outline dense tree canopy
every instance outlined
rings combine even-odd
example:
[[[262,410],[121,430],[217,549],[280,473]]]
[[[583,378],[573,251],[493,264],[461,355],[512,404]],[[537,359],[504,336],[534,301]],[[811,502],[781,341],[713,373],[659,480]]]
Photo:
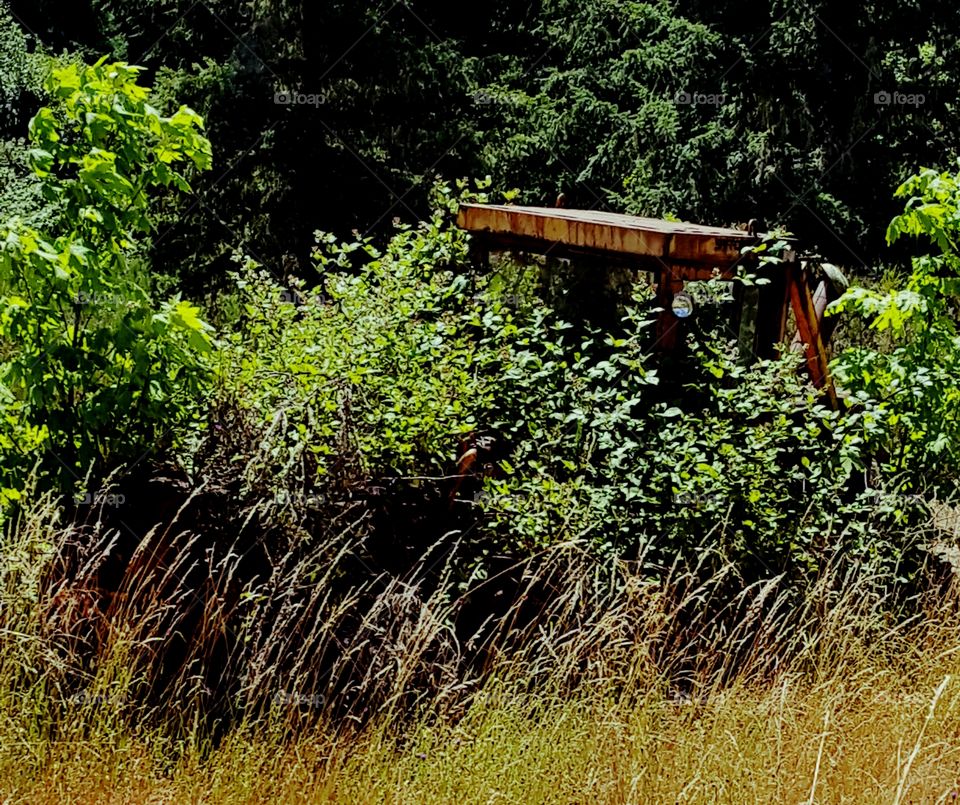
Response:
[[[395,217],[410,221],[425,215],[427,190],[434,176],[491,175],[497,188],[517,187],[526,203],[550,203],[561,189],[576,206],[618,209],[718,223],[737,223],[759,216],[799,233],[839,263],[869,265],[882,248],[885,223],[897,211],[889,196],[915,165],[946,166],[957,149],[957,45],[960,11],[952,4],[858,2],[841,6],[817,0],[798,4],[781,0],[636,2],[547,0],[536,4],[490,3],[470,6],[409,0],[394,4],[284,1],[121,4],[98,0],[70,4],[14,1],[4,27],[4,42],[27,37],[30,49],[69,50],[94,58],[106,54],[146,66],[164,96],[188,103],[204,115],[220,153],[217,166],[199,185],[198,198],[168,203],[152,247],[159,261],[202,288],[222,277],[234,248],[241,248],[281,274],[305,272],[314,229],[385,233]],[[6,137],[38,101],[18,58],[9,58],[1,85],[9,109]]]

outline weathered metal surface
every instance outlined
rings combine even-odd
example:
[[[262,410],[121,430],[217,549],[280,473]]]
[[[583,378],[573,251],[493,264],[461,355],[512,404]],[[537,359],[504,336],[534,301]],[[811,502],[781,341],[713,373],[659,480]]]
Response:
[[[836,317],[825,316],[826,310],[830,303],[838,299],[849,286],[849,282],[838,268],[829,264],[821,264],[824,278],[818,283],[812,297],[812,312],[816,319],[821,341],[825,346],[829,344],[837,321]],[[795,335],[791,346],[795,351],[799,350],[802,340],[799,330]]]
[[[466,204],[461,206],[457,225],[468,231],[485,234],[492,242],[544,250],[560,246],[579,251],[622,256],[628,258],[644,258],[671,264],[706,266],[708,271],[715,267],[723,272],[742,261],[742,248],[759,242],[757,237],[736,229],[729,229],[603,212],[535,207]]]
[[[796,322],[800,348],[804,351],[809,373],[814,385],[819,388],[824,388],[833,407],[837,407],[836,393],[830,375],[828,367],[829,361],[820,330],[820,322],[811,288],[811,279],[807,271],[794,264],[791,268],[789,281],[791,301]]]

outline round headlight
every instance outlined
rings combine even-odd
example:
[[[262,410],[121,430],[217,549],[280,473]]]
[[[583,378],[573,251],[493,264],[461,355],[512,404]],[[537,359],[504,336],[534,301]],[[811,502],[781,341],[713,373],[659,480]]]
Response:
[[[677,318],[684,319],[690,317],[694,311],[694,302],[692,297],[688,293],[682,292],[674,295],[671,305],[672,312]]]

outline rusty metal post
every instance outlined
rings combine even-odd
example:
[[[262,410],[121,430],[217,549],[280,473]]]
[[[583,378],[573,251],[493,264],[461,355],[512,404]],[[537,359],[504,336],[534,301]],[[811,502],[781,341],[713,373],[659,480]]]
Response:
[[[837,399],[835,390],[829,374],[827,353],[820,332],[820,324],[810,286],[811,280],[809,271],[803,269],[795,258],[787,264],[791,303],[797,325],[797,333],[799,341],[795,340],[793,348],[804,351],[808,371],[815,386],[825,390],[832,406],[837,408]]]

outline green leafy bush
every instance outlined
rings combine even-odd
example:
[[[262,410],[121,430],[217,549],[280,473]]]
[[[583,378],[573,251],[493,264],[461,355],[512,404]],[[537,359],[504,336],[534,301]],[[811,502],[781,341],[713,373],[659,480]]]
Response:
[[[212,347],[210,331],[193,304],[176,298],[158,304],[149,296],[147,279],[138,271],[142,238],[151,231],[149,212],[152,189],[165,186],[190,191],[183,165],[204,169],[210,166],[210,144],[202,135],[202,121],[185,106],[168,118],[149,104],[149,90],[137,83],[139,68],[101,61],[92,66],[70,64],[53,69],[46,88],[54,103],[41,109],[31,122],[29,161],[58,217],[50,232],[42,232],[15,218],[0,226],[0,403],[2,411],[0,486],[14,491],[34,462],[72,482],[95,464],[115,463],[153,449],[194,416],[195,402],[207,372],[205,365]]]
[[[284,288],[251,261],[238,276],[239,321],[234,333],[224,340],[224,389],[243,408],[260,413],[265,422],[276,425],[275,463],[262,468],[268,475],[291,468],[307,455],[320,477],[336,474],[341,482],[416,475],[446,475],[461,438],[479,428],[478,415],[490,407],[504,362],[510,359],[509,345],[518,338],[517,328],[505,311],[471,311],[470,282],[464,270],[467,263],[467,235],[448,223],[446,211],[439,211],[420,228],[402,227],[383,252],[364,240],[339,245],[332,236],[319,235],[315,257],[323,282],[312,290],[297,284]]]
[[[377,486],[392,494],[411,489],[425,511],[448,506],[466,515],[452,524],[473,539],[474,555],[467,575],[487,574],[494,557],[527,556],[564,541],[576,541],[603,556],[640,560],[652,573],[676,560],[697,564],[706,553],[754,577],[785,572],[797,579],[812,578],[823,559],[840,549],[851,559],[894,568],[901,549],[889,536],[898,526],[907,503],[888,499],[883,507],[864,483],[864,444],[875,415],[866,410],[841,416],[805,380],[796,354],[745,369],[730,344],[707,332],[694,343],[684,364],[667,372],[656,368],[648,353],[650,314],[640,291],[616,334],[564,323],[533,294],[520,299],[504,294],[506,267],[478,276],[469,263],[467,238],[441,211],[419,228],[402,228],[382,253],[365,241],[339,245],[324,235],[317,253],[323,281],[319,288],[282,287],[251,264],[240,275],[241,315],[224,351],[223,394],[261,420],[263,460],[249,462],[248,486],[306,484],[303,498],[331,502]],[[469,449],[479,456],[463,480],[457,458]],[[529,289],[536,285],[514,275],[511,284]]]
[[[885,475],[896,478],[905,490],[931,489],[947,495],[955,486],[960,463],[960,333],[956,324],[960,305],[960,252],[956,243],[960,227],[960,176],[926,169],[902,184],[896,196],[907,199],[904,213],[892,220],[886,237],[891,244],[905,236],[930,238],[938,253],[915,257],[905,285],[887,290],[852,288],[830,308],[833,315],[845,312],[861,317],[877,332],[886,335],[885,344],[851,346],[839,355],[833,366],[838,382],[852,393],[852,403],[869,406],[874,420],[869,430],[870,445]]]
[[[600,551],[664,566],[678,560],[697,562],[703,553],[714,553],[718,562],[731,561],[748,574],[815,572],[820,560],[841,547],[852,561],[885,552],[884,561],[896,563],[900,551],[872,528],[896,528],[897,516],[878,515],[877,500],[860,495],[866,413],[843,416],[829,409],[803,378],[796,355],[746,368],[737,363],[735,350],[714,338],[695,344],[680,383],[650,370],[640,337],[648,320],[631,310],[627,337],[585,342],[574,359],[564,366],[559,345],[539,351],[514,378],[504,396],[528,401],[504,476],[488,480],[484,499],[503,538],[533,550],[560,539],[589,539]]]

